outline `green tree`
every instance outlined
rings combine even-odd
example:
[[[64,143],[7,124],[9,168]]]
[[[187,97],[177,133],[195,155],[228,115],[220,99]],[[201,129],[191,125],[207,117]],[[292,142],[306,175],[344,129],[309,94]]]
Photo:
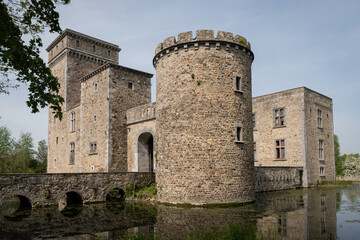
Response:
[[[11,167],[11,171],[12,173],[16,173],[35,172],[31,169],[33,169],[34,165],[32,165],[34,160],[34,155],[35,153],[33,149],[33,140],[30,133],[21,133],[20,136],[19,140],[15,143],[15,147],[14,147],[12,160]]]
[[[334,145],[335,157],[335,161],[336,175],[339,176],[343,176],[342,166],[343,164],[344,156],[343,158],[340,154],[340,145],[338,136],[335,133],[334,138]]]
[[[13,150],[14,144],[14,140],[11,136],[11,134],[10,130],[5,127],[0,127],[0,173],[7,172],[9,167],[9,159],[11,158]]]
[[[47,144],[45,140],[42,140],[38,142],[38,148],[36,153],[36,157],[35,159],[37,163],[35,170],[36,173],[46,173],[47,167],[47,153],[48,149]]]
[[[359,177],[360,175],[360,154],[351,154],[347,155],[343,154],[345,155],[345,159],[343,163],[343,171],[345,175],[346,176],[350,176]]]
[[[11,83],[11,76],[16,74],[16,80],[21,83],[26,83],[29,91],[29,98],[26,103],[31,109],[33,113],[38,112],[39,108],[43,108],[49,104],[56,117],[62,118],[61,104],[65,101],[59,94],[59,83],[39,55],[40,51],[38,47],[42,47],[42,42],[40,35],[47,27],[50,32],[62,33],[59,23],[59,13],[55,10],[57,4],[68,4],[71,0],[0,0],[0,70],[2,77],[0,80],[0,93],[8,93],[7,89],[10,87],[16,87],[17,85]],[[31,39],[26,43],[23,39],[24,35]]]

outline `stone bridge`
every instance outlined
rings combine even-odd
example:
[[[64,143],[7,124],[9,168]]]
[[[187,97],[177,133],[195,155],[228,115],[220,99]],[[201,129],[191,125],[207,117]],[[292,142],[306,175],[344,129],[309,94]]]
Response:
[[[10,197],[17,196],[20,200],[21,204],[29,207],[43,205],[51,205],[58,204],[60,200],[65,195],[69,198],[73,198],[75,202],[94,202],[105,201],[109,192],[114,189],[120,189],[125,191],[125,187],[133,183],[137,183],[143,186],[147,186],[155,181],[155,177],[154,173],[146,172],[142,173],[134,172],[123,172],[119,173],[74,173],[52,174],[0,174],[0,207],[4,200]]]

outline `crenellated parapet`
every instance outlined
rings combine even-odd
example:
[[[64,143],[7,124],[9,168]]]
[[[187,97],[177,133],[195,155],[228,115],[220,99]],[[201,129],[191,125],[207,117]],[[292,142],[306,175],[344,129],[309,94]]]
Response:
[[[155,56],[153,60],[153,64],[155,67],[159,59],[166,55],[172,54],[173,53],[177,54],[180,50],[187,51],[191,48],[197,50],[201,47],[204,47],[206,49],[214,48],[218,50],[225,49],[226,51],[230,51],[237,52],[241,51],[253,60],[255,55],[252,53],[250,43],[243,37],[239,35],[233,35],[232,33],[223,31],[218,31],[216,37],[214,37],[214,30],[197,30],[195,38],[193,38],[192,31],[185,32],[179,33],[177,39],[173,36],[167,38],[161,43],[157,47],[155,51]]]

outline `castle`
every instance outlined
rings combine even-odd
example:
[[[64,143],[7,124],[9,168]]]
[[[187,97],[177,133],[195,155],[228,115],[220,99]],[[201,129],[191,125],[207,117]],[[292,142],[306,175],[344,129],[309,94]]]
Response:
[[[49,66],[61,85],[60,93],[65,99],[62,122],[55,118],[53,113],[49,112],[48,146],[48,173],[79,172],[156,172],[159,201],[178,203],[219,203],[252,201],[260,183],[270,182],[267,174],[271,169],[271,183],[278,185],[283,182],[290,184],[295,183],[308,187],[324,179],[332,181],[335,177],[332,99],[304,87],[252,98],[251,65],[254,58],[249,42],[241,36],[221,31],[215,36],[212,30],[198,30],[194,39],[191,32],[179,33],[177,40],[171,36],[157,46],[153,63],[156,70],[156,103],[151,103],[151,82],[152,74],[118,65],[119,46],[67,29],[54,40],[47,49],[49,56]]]

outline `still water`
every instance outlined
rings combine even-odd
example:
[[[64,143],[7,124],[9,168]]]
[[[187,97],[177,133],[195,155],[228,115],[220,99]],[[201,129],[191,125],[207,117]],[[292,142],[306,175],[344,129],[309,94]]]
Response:
[[[174,239],[186,239],[190,232],[208,231],[235,222],[253,223],[264,236],[272,235],[279,239],[360,239],[360,187],[321,187],[323,188],[305,189],[263,193],[257,194],[255,203],[237,207],[217,208],[206,209],[202,208],[181,208],[157,205],[133,203],[113,204],[106,203],[85,205],[81,207],[75,207],[61,212],[55,207],[34,209],[22,212],[16,216],[4,217],[16,211],[10,207],[1,209],[0,222],[0,239],[46,239],[50,238],[71,239],[121,239],[124,234],[140,232],[146,234],[150,233],[161,238]]]

